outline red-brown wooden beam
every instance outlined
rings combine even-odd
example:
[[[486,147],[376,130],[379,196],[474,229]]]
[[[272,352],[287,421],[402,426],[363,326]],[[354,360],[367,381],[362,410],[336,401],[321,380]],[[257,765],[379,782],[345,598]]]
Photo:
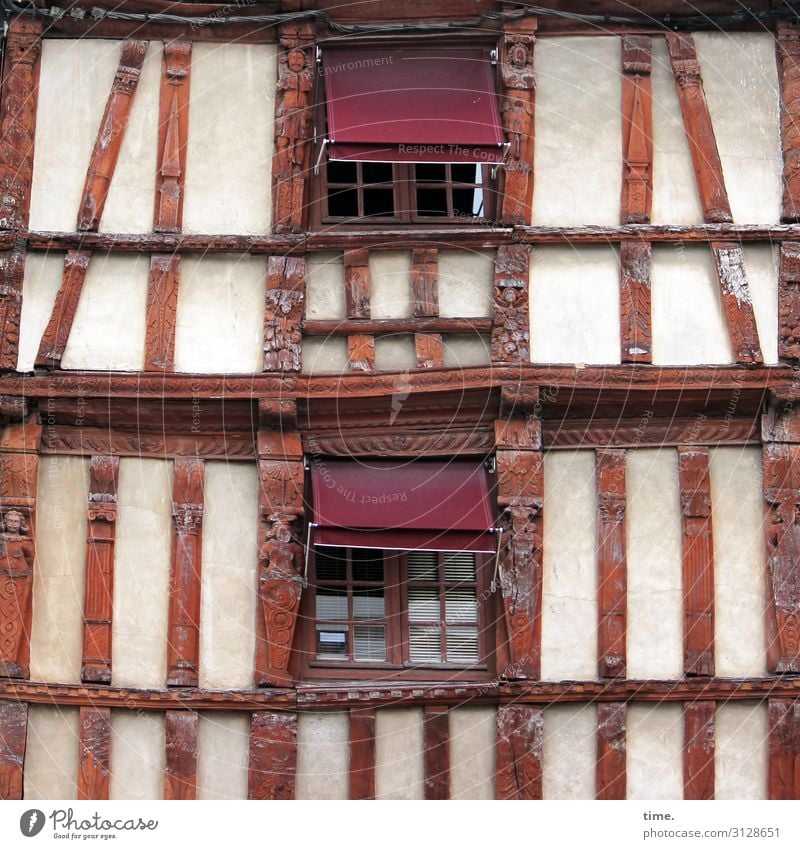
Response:
[[[300,372],[302,363],[302,322],[303,318],[307,267],[305,258],[272,256],[268,258],[264,343],[264,371]]]
[[[732,222],[732,217],[719,154],[713,127],[702,83],[701,70],[692,36],[685,33],[666,33],[666,39],[685,128],[688,140],[705,221],[713,223]]]
[[[719,285],[734,357],[737,362],[762,364],[764,360],[760,345],[758,331],[749,287],[745,271],[743,251],[741,245],[733,243],[711,242],[712,253],[716,275]]]
[[[148,45],[147,41],[129,40],[123,43],[122,54],[112,85],[91,157],[78,215],[77,229],[93,231],[98,229],[121,148]]]
[[[627,705],[623,703],[598,704],[597,758],[596,771],[596,798],[603,800],[624,800],[626,796],[627,781],[626,764],[626,735]]]
[[[426,800],[446,800],[450,798],[449,729],[449,711],[447,707],[430,706],[425,708],[423,724],[424,732],[424,784]]]
[[[438,287],[438,250],[434,248],[419,248],[412,252],[412,273],[411,271],[413,313],[414,319],[439,317]],[[417,363],[417,368],[441,368],[444,363],[444,352],[442,336],[436,332],[420,332],[415,330],[414,338]]]
[[[167,662],[167,686],[197,686],[199,670],[199,643],[202,537],[202,521],[204,506],[204,460],[191,458],[176,458],[174,462],[172,568],[170,591]]]
[[[598,673],[600,678],[624,677],[626,668],[627,596],[626,525],[626,479],[625,475],[626,453],[620,449],[597,450],[596,463],[598,538]]]
[[[344,251],[345,281],[345,304],[347,319],[369,319],[371,315],[370,301],[371,291],[371,281],[369,265],[369,251],[361,250]],[[373,372],[375,367],[374,336],[363,331],[355,330],[348,335],[347,346],[350,369],[356,371]]]
[[[491,340],[491,363],[514,363],[530,361],[529,282],[530,250],[526,245],[506,245],[498,247],[495,261],[493,287],[493,326]]]
[[[800,222],[800,29],[794,24],[787,21],[778,23],[777,34],[781,92],[781,131],[783,154],[783,190],[781,220],[785,222]]]
[[[621,359],[622,363],[652,363],[652,324],[651,289],[652,248],[650,242],[636,241],[623,241],[620,245],[621,289],[621,310],[620,317]]]
[[[77,787],[77,799],[82,800],[107,800],[109,796],[111,729],[110,709],[101,707],[80,707],[79,769]]]
[[[537,21],[534,17],[505,20],[501,45],[500,70],[503,87],[501,101],[503,123],[507,139],[510,145],[506,162],[500,217],[502,223],[525,224],[532,221],[534,177],[534,126],[535,92],[534,50]]]
[[[778,304],[778,355],[780,359],[796,360],[800,359],[800,242],[784,242],[780,248],[780,262]]]
[[[297,756],[297,715],[293,713],[275,713],[264,711],[257,711],[252,714],[250,737],[248,783],[248,798],[259,800],[293,800],[295,795]]]
[[[649,224],[652,202],[653,133],[652,128],[652,39],[648,36],[623,36],[622,41],[622,107],[623,171],[621,208],[621,223]]]
[[[25,260],[26,256],[25,241],[21,237],[13,249],[0,252],[0,369],[16,369],[18,359]]]
[[[712,701],[685,702],[683,711],[684,727],[683,769],[684,781],[684,800],[710,800],[714,798],[715,790],[715,723],[716,703]]]
[[[499,800],[540,800],[542,796],[542,770],[543,716],[542,709],[536,705],[500,705],[497,714],[495,797]]]
[[[119,469],[119,458],[114,456],[95,456],[90,461],[90,483],[88,505],[88,531],[84,607],[84,632],[81,680],[88,683],[111,684],[114,549],[117,512],[117,492]]]
[[[23,766],[27,739],[28,717],[28,705],[24,703],[5,702],[0,704],[0,801],[23,799]]]
[[[800,700],[777,698],[769,700],[768,715],[769,729],[768,794],[769,800],[800,800]]]
[[[165,771],[164,800],[195,800],[197,787],[198,715],[195,711],[168,710],[165,715],[166,766]]]
[[[371,800],[375,798],[375,710],[370,708],[354,708],[349,711],[349,799],[354,800]]]
[[[151,256],[146,309],[145,354],[145,371],[171,372],[174,368],[174,353],[178,295],[180,276],[181,256],[176,254],[155,254]]]
[[[680,446],[678,450],[680,495],[682,518],[683,595],[684,603],[684,672],[688,675],[714,676],[714,564],[708,448]]]

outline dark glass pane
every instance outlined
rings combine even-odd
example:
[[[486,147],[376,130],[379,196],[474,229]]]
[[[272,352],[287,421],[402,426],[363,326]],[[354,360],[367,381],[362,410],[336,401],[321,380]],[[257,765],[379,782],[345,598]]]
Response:
[[[446,166],[438,164],[418,164],[415,166],[416,172],[416,182],[436,182],[441,183],[446,181]]]
[[[445,189],[418,189],[416,193],[417,199],[417,211],[420,216],[445,216],[448,214],[447,205],[447,193]]]
[[[379,183],[392,182],[393,178],[393,167],[391,163],[362,163],[362,175],[364,183]]]
[[[351,555],[353,566],[353,581],[369,581],[380,582],[384,580],[383,565],[383,554],[382,550],[374,549],[351,549]]]
[[[329,183],[342,183],[355,184],[357,181],[357,164],[354,162],[338,162],[330,161],[327,165],[327,179]]]
[[[480,166],[473,164],[467,164],[465,165],[452,165],[451,170],[452,180],[455,184],[457,182],[466,183],[476,183],[480,182]]]
[[[354,189],[329,189],[328,194],[328,215],[336,217],[356,217],[358,214],[358,204],[357,191]]]
[[[482,198],[478,197],[478,203],[476,204],[476,189],[454,189],[452,190],[454,215],[469,217],[482,214]]]
[[[333,580],[340,581],[346,580],[346,549],[342,548],[326,546],[320,546],[315,549],[315,557],[316,579],[318,584]]]
[[[394,214],[394,193],[392,189],[364,189],[364,213],[365,217],[371,217],[390,216]]]

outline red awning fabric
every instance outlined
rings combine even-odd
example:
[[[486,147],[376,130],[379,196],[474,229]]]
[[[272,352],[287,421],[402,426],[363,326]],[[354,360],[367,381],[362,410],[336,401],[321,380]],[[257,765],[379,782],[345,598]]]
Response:
[[[363,461],[326,459],[313,462],[311,468],[315,544],[405,550],[416,549],[450,551],[494,552],[496,547],[490,503],[488,478],[484,466],[473,461]]]
[[[443,50],[422,49],[365,49],[359,50],[329,49],[323,51],[323,67],[327,105],[329,156],[334,160],[394,162],[473,163],[500,163],[504,156],[504,139],[496,94],[495,71],[487,50],[475,49]]]

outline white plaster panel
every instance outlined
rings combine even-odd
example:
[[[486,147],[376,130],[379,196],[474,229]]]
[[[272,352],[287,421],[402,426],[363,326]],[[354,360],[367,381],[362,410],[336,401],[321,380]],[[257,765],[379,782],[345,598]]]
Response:
[[[559,451],[546,453],[544,460],[544,500],[546,507],[544,515],[542,642],[542,680],[595,680],[597,672],[597,603],[595,451]]]
[[[166,763],[165,740],[165,715],[161,712],[136,712],[124,710],[111,710],[111,738],[109,796],[111,800],[160,800],[164,798],[164,774]]]
[[[250,715],[237,712],[214,712],[200,713],[198,727],[197,800],[222,800],[227,799],[244,800],[248,799],[248,771]]]
[[[393,708],[376,710],[375,741],[375,765],[376,799],[393,800],[424,800],[424,753],[423,712],[421,708]]]
[[[375,341],[375,368],[379,371],[406,371],[416,367],[416,355],[414,337],[408,334],[398,334],[389,336],[378,337]]]
[[[50,317],[62,278],[64,255],[59,253],[29,253],[26,257],[23,284],[23,293],[17,371],[32,371],[41,339]]]
[[[118,40],[88,39],[44,39],[41,59],[30,214],[30,228],[38,230],[74,231],[91,154],[121,55],[122,42]]]
[[[24,800],[74,800],[77,796],[77,781],[79,765],[79,708],[31,704],[29,708],[27,738],[24,762]]]
[[[597,709],[595,705],[576,705],[550,706],[544,710],[542,762],[543,799],[583,800],[594,799],[595,793]]]
[[[255,644],[258,532],[258,484],[255,464],[206,462],[205,469],[200,630],[200,687],[214,689],[248,688],[252,685]]]
[[[266,288],[266,260],[262,257],[237,256],[187,256],[182,259],[181,279],[178,299],[175,342],[175,370],[180,372],[237,373],[260,372],[263,366],[263,334]]]
[[[343,337],[307,337],[303,339],[302,356],[302,372],[311,374],[332,373],[345,373],[349,372],[347,349],[347,340]]]
[[[349,794],[349,715],[345,713],[301,713],[298,718],[297,743],[298,747],[296,785],[296,799],[333,800],[347,799]]]
[[[144,364],[146,302],[149,271],[148,257],[95,253],[89,263],[73,324],[62,360],[63,369],[122,370],[140,370]]]
[[[162,42],[151,41],[146,55],[117,162],[99,227],[100,231],[120,233],[139,233],[152,232],[154,215],[155,185],[157,162],[159,107],[162,58]]]
[[[665,40],[656,36],[653,40],[652,60],[653,140],[654,153],[653,170],[653,197],[651,219],[653,223],[692,224],[703,223],[703,213],[695,178],[690,151]]]
[[[195,233],[264,233],[269,231],[271,200],[271,168],[273,148],[274,97],[277,71],[276,47],[268,44],[202,43],[194,42],[191,66],[189,124],[183,222],[185,231]]]
[[[494,252],[482,252],[443,250],[438,252],[438,288],[439,312],[441,317],[491,317],[492,313],[494,258]]]
[[[768,710],[765,704],[754,702],[729,702],[718,704],[716,712],[715,743],[715,799],[759,800],[768,798]]]
[[[683,796],[683,723],[682,708],[680,704],[629,704],[627,711],[627,732],[626,737],[627,759],[627,799],[681,800]]]
[[[652,273],[652,352],[654,364],[666,365],[721,364],[733,362],[733,356],[711,253],[707,246],[678,246],[655,246],[653,250]]]
[[[30,668],[32,680],[67,683],[79,683],[82,657],[84,588],[87,529],[87,508],[89,485],[89,460],[78,457],[42,456],[39,461],[38,478],[36,552],[33,591],[33,611],[30,650]]]
[[[770,33],[720,33],[695,33],[694,38],[701,67],[704,88],[722,164],[723,173],[734,222],[746,224],[779,224],[782,186],[782,166],[778,72],[774,36]]]
[[[533,222],[543,225],[615,225],[619,223],[622,165],[620,39],[613,37],[555,37],[538,39],[536,47],[536,89]]]
[[[342,253],[325,252],[308,255],[307,268],[305,302],[305,314],[307,318],[317,320],[346,318],[346,310],[344,288],[344,266]]]
[[[496,711],[495,707],[476,706],[472,707],[453,707],[449,712],[450,754],[450,799],[494,800],[496,732]]]
[[[536,362],[611,364],[620,362],[619,277],[620,273],[618,256],[614,248],[604,247],[555,247],[537,248],[532,252],[530,274],[531,328],[531,360]]]
[[[490,354],[488,337],[476,334],[467,335],[455,334],[445,334],[443,338],[443,363],[445,368],[466,368],[490,364]]]
[[[746,273],[762,351],[767,364],[778,363],[778,283],[780,251],[778,245],[746,245],[743,250]]]
[[[370,305],[372,319],[403,318],[412,317],[411,259],[413,255],[409,251],[395,252],[371,251],[369,255],[370,283]]]
[[[710,450],[710,467],[715,579],[715,654],[716,674],[723,677],[758,677],[766,674],[765,602],[766,598],[762,461],[761,450],[756,447],[723,447]]]
[[[173,464],[165,460],[122,458],[120,462],[118,493],[118,512],[114,567],[114,614],[112,630],[112,682],[115,686],[164,687],[166,675],[168,608],[171,550],[171,491]]]
[[[628,580],[627,611],[627,671],[629,679],[654,678],[671,679],[683,677],[682,541],[677,452],[673,449],[639,449],[627,452],[626,471],[627,576]]]

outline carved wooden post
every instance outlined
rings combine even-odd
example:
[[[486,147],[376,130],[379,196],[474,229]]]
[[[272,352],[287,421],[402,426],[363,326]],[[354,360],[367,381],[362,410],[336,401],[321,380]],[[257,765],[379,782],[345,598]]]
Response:
[[[715,270],[721,293],[723,306],[726,316],[728,329],[734,356],[737,362],[748,363],[763,363],[763,356],[760,345],[756,321],[744,265],[744,257],[741,243],[711,242]]]
[[[769,753],[768,776],[768,797],[772,800],[800,800],[800,700],[777,698],[769,700]]]
[[[540,800],[542,796],[542,772],[543,714],[541,708],[533,705],[500,705],[497,714],[496,761],[496,800]]]
[[[155,254],[151,256],[146,311],[145,371],[172,371],[174,367],[174,347],[181,259],[179,254]]]
[[[532,16],[505,21],[501,46],[501,58],[500,67],[503,86],[502,111],[504,127],[510,144],[510,148],[504,173],[505,180],[502,199],[501,222],[505,224],[530,224],[532,219],[534,176],[533,166],[534,146],[535,75],[534,66],[534,49],[537,19]]]
[[[172,568],[170,594],[167,663],[167,686],[198,686],[199,660],[199,629],[201,582],[202,524],[204,504],[204,460],[191,458],[176,458],[174,463]]]
[[[622,95],[623,173],[621,209],[621,223],[649,223],[652,201],[652,173],[653,153],[651,72],[652,68],[652,39],[647,36],[623,36],[622,41]]]
[[[503,245],[498,248],[494,267],[493,326],[491,342],[491,359],[493,363],[530,363],[529,281],[530,251],[526,245]]]
[[[538,403],[538,389],[528,392],[503,386],[503,411],[507,417],[496,422],[495,428],[498,492],[498,505],[507,511],[500,525],[504,528],[500,556],[500,579],[509,643],[509,664],[504,674],[511,679],[538,679],[540,675],[541,653],[542,557],[543,459],[541,449],[541,424],[535,413]]]
[[[164,796],[165,800],[192,800],[196,799],[197,769],[197,746],[198,714],[194,711],[167,710],[165,716],[166,762]]]
[[[800,360],[800,242],[784,242],[780,249],[779,299],[778,356],[783,360]],[[797,154],[800,160],[800,149]]]
[[[275,151],[273,159],[273,231],[277,233],[290,233],[302,230],[306,212],[306,182],[309,173],[311,153],[312,113],[312,82],[314,71],[313,28],[309,22],[283,24],[279,29],[280,46],[275,119]]]
[[[305,258],[272,256],[268,258],[264,348],[264,371],[300,372],[302,363],[302,323],[304,311],[305,285],[307,267]]]
[[[652,250],[650,242],[632,241],[623,241],[620,245],[621,289],[621,319],[620,323],[621,359],[622,363],[652,363],[652,330],[651,285]]]
[[[348,319],[370,318],[371,312],[370,304],[371,282],[369,263],[369,252],[365,250],[344,251],[346,315]],[[374,335],[358,333],[349,335],[347,340],[348,348],[348,358],[351,370],[370,372],[374,371],[374,350],[375,346]]]
[[[24,703],[5,702],[0,704],[0,801],[11,800],[21,800],[23,796],[23,766],[27,739],[28,717],[28,705]]]
[[[626,796],[626,730],[627,708],[626,703],[600,703],[598,707],[598,731],[596,781],[596,798],[608,800],[624,800]]]
[[[294,800],[297,760],[297,715],[293,713],[273,713],[265,711],[257,711],[252,714],[250,737],[248,782],[248,798],[259,800]]]
[[[791,402],[777,397],[772,399],[770,410],[762,419],[764,489],[767,511],[767,520],[765,525],[768,574],[767,622],[768,626],[768,668],[771,673],[800,673],[800,521],[797,516],[800,509],[800,413]]]
[[[778,55],[780,62],[781,102],[781,121],[783,156],[783,195],[781,221],[789,223],[800,221],[800,28],[790,22],[780,22],[777,29],[778,45]]]
[[[715,743],[715,718],[716,704],[712,701],[697,701],[684,703],[684,750],[683,761],[684,783],[684,799],[696,799],[709,800],[714,798],[715,786],[715,767],[714,763]]]
[[[79,800],[107,800],[109,795],[111,729],[110,708],[80,707],[80,751],[77,795]]]
[[[18,16],[10,21],[7,37],[0,117],[0,230],[11,230],[21,234],[28,226],[31,189],[41,46],[42,20]],[[22,302],[22,287],[26,249],[24,237],[20,237],[14,248],[0,252],[0,369],[15,369],[17,364]]]
[[[371,708],[351,708],[349,712],[349,747],[350,751],[349,768],[349,800],[370,800],[375,798],[375,711]]]
[[[33,572],[35,555],[35,511],[39,447],[41,440],[42,427],[34,419],[24,423],[7,425],[0,438],[0,520],[2,524],[0,536],[0,677],[29,678],[30,633],[31,629]]]
[[[425,774],[424,783],[426,800],[446,800],[450,798],[449,753],[449,711],[447,707],[429,706],[424,709],[423,731],[424,743],[424,762]]]
[[[413,313],[414,317],[435,317],[439,315],[438,287],[438,250],[434,248],[415,249],[412,254],[412,279]],[[442,335],[438,333],[417,332],[415,338],[417,368],[442,368],[444,355]]]
[[[85,682],[111,684],[111,677],[114,549],[117,512],[117,489],[119,469],[119,458],[111,456],[92,456],[90,468],[90,487],[88,505],[88,537],[85,585],[83,654],[81,678]]]
[[[303,547],[301,541],[300,519],[304,512],[304,472],[301,439],[296,430],[296,407],[293,401],[266,399],[259,402],[261,428],[258,435],[260,526],[259,586],[261,620],[258,634],[256,658],[256,686],[288,685],[292,681],[289,665],[291,649],[302,590]]]

